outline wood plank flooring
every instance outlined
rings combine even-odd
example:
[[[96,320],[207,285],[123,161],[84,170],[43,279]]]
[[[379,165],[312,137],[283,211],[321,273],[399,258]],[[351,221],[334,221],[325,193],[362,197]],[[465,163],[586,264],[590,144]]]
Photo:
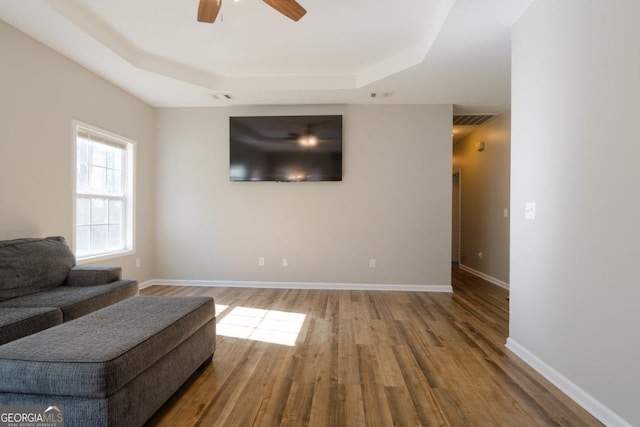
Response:
[[[142,290],[141,294],[164,295],[211,295],[223,311],[218,311],[217,349],[212,363],[192,377],[148,422],[148,426],[552,426],[601,426],[599,422],[503,347],[508,334],[508,292],[453,267],[454,295],[434,293],[213,288],[155,286]],[[238,335],[253,333],[258,339],[262,328],[269,330],[262,337],[292,338],[281,330],[300,330],[292,346],[221,335],[223,329]],[[300,324],[290,312],[305,316]]]

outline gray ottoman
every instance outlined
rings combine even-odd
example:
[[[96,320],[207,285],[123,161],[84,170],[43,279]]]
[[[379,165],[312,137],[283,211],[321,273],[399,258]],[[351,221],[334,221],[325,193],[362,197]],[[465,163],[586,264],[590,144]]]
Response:
[[[77,319],[0,346],[0,405],[40,405],[64,407],[64,427],[109,426],[140,426],[202,365],[210,360],[215,350],[215,307],[213,299],[208,297],[178,297],[138,296],[102,309]]]

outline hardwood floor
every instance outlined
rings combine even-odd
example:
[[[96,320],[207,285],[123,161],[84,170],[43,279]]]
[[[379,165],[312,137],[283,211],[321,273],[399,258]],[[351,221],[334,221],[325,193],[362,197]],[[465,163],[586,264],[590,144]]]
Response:
[[[217,318],[217,349],[212,363],[192,377],[172,399],[148,422],[149,426],[532,426],[597,426],[601,424],[503,347],[508,334],[508,292],[453,267],[454,294],[429,293],[174,287],[155,286],[142,290],[142,294],[165,295],[211,295],[220,307]],[[276,344],[257,340],[275,338],[283,344],[292,339],[295,345]],[[226,337],[223,333],[244,336],[252,332],[255,339]]]

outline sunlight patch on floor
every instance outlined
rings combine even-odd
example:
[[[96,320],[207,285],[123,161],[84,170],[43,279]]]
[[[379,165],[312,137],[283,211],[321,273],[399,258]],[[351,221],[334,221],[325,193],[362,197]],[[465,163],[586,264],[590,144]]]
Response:
[[[229,337],[255,340],[263,342],[271,343],[289,346],[295,346],[296,341],[306,317],[305,314],[272,310],[267,310],[244,307],[236,307],[217,322],[217,334]]]
[[[223,312],[227,310],[228,306],[228,305],[215,304],[216,316],[220,316]]]

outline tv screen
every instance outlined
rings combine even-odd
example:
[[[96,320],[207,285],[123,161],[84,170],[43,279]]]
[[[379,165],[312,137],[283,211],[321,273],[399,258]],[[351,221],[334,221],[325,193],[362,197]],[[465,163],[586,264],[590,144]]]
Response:
[[[307,181],[342,181],[342,115],[315,115],[313,116],[274,116],[230,117],[230,162],[229,175],[231,181],[269,181],[284,182]]]

